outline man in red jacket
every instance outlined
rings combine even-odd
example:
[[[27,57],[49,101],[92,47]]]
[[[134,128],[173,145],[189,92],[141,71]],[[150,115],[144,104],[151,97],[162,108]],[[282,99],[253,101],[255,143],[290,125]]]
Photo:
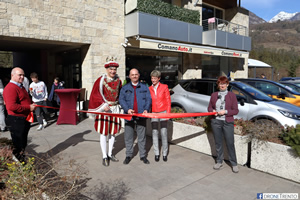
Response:
[[[23,162],[25,158],[24,153],[25,149],[27,145],[27,140],[28,134],[30,127],[30,123],[26,119],[31,111],[35,110],[37,104],[32,104],[31,98],[24,87],[23,87],[22,83],[24,79],[24,72],[21,68],[17,67],[11,71],[11,80],[4,89],[3,96],[6,107],[8,114],[6,121],[8,128],[11,132],[11,136],[14,148],[13,153],[20,162]]]
[[[167,85],[159,82],[161,77],[161,72],[157,70],[153,70],[150,75],[151,77],[152,84],[149,88],[152,100],[152,112],[155,113],[170,113],[171,111],[171,102],[170,93]],[[161,133],[162,147],[163,161],[167,162],[168,147],[167,126],[168,119],[163,119],[153,118],[151,119],[152,127],[152,132],[153,144],[155,156],[155,161],[158,162],[160,156],[159,152],[158,129],[158,123],[160,123],[160,127],[161,127],[160,131]]]

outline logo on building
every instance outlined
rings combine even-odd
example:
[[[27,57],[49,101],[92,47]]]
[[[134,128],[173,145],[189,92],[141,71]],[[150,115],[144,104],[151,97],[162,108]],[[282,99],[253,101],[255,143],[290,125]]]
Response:
[[[225,56],[229,56],[240,57],[243,55],[240,53],[232,52],[228,52],[222,51],[222,55]]]
[[[175,46],[169,45],[164,45],[159,43],[158,45],[158,49],[167,50],[175,51],[186,52],[192,52],[192,47]]]
[[[204,51],[204,54],[207,54],[214,55],[214,52],[210,51]]]

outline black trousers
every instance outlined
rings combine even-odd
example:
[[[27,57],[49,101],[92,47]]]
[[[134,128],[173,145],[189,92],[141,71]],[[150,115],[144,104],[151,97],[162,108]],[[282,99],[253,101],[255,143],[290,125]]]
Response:
[[[30,128],[30,124],[26,119],[25,117],[20,117],[16,116],[8,115],[6,121],[7,126],[11,134],[11,136],[14,148],[13,150],[13,154],[16,156],[19,161],[24,161],[24,152],[27,145],[28,131],[29,133]]]

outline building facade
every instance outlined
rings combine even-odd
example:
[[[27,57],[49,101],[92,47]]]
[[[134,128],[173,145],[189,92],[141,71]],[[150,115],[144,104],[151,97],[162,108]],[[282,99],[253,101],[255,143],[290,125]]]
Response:
[[[167,83],[172,88],[179,79],[196,78],[212,78],[222,75],[231,75],[231,77],[247,77],[248,69],[247,63],[249,52],[251,48],[251,40],[248,36],[249,18],[249,12],[239,6],[236,0],[223,1],[219,0],[165,0],[161,3],[173,4],[178,7],[199,12],[200,18],[198,25],[153,14],[142,12],[138,9],[140,0],[128,0],[124,1],[114,0],[88,0],[84,1],[74,0],[48,0],[42,1],[38,0],[24,1],[20,0],[8,1],[0,1],[0,51],[13,52],[13,66],[23,67],[28,78],[31,72],[37,72],[42,80],[50,87],[54,77],[58,76],[65,81],[68,88],[86,88],[88,98],[95,80],[104,72],[103,64],[112,57],[120,63],[118,73],[122,80],[128,79],[128,73],[131,68],[138,68],[141,74],[141,78],[150,84],[150,72],[154,69],[162,70],[162,82]],[[4,66],[0,66],[1,76],[7,75],[8,71]]]
[[[54,77],[58,76],[65,81],[66,87],[73,88],[86,88],[89,96],[93,83],[104,71],[104,64],[107,58],[115,57],[120,64],[119,75],[123,80],[125,76],[125,51],[121,44],[124,40],[124,5],[123,1],[115,0],[90,0],[86,1],[70,0],[36,0],[26,1],[20,0],[8,1],[5,0],[0,2],[0,51],[8,51],[13,52],[13,65],[23,67],[28,78],[31,72],[37,72],[40,78],[50,87]],[[4,70],[5,66],[1,66],[1,76],[10,76],[10,70]]]
[[[192,1],[164,0],[163,2],[178,6],[179,7],[200,12],[200,19],[198,24],[185,22],[177,19],[172,19],[154,14],[152,10],[148,13],[144,11],[139,0],[127,0],[125,6],[125,36],[129,45],[125,45],[126,51],[126,66],[128,70],[135,67],[143,71],[142,76],[149,85],[150,83],[149,73],[154,69],[162,70],[162,81],[172,87],[181,79],[198,78],[215,78],[221,75],[231,76],[231,78],[238,77],[247,77],[248,69],[247,62],[251,45],[251,39],[248,35],[249,19],[249,12],[239,6],[236,0],[223,1],[221,0],[198,0]],[[164,9],[163,5],[154,5],[159,9]]]

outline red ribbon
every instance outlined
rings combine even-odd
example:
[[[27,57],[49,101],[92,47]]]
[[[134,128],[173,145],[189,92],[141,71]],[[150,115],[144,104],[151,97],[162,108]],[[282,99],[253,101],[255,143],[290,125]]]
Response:
[[[77,110],[60,108],[47,106],[40,105],[36,105],[36,107],[43,107],[53,109],[67,110],[68,111],[79,112],[95,114],[110,116],[121,118],[128,120],[131,120],[133,116],[139,117],[152,118],[166,118],[170,119],[171,118],[179,118],[192,117],[205,116],[214,115],[217,113],[215,112],[197,113],[152,113],[134,114],[133,115],[127,114],[108,113],[104,112],[94,112],[82,110]]]

